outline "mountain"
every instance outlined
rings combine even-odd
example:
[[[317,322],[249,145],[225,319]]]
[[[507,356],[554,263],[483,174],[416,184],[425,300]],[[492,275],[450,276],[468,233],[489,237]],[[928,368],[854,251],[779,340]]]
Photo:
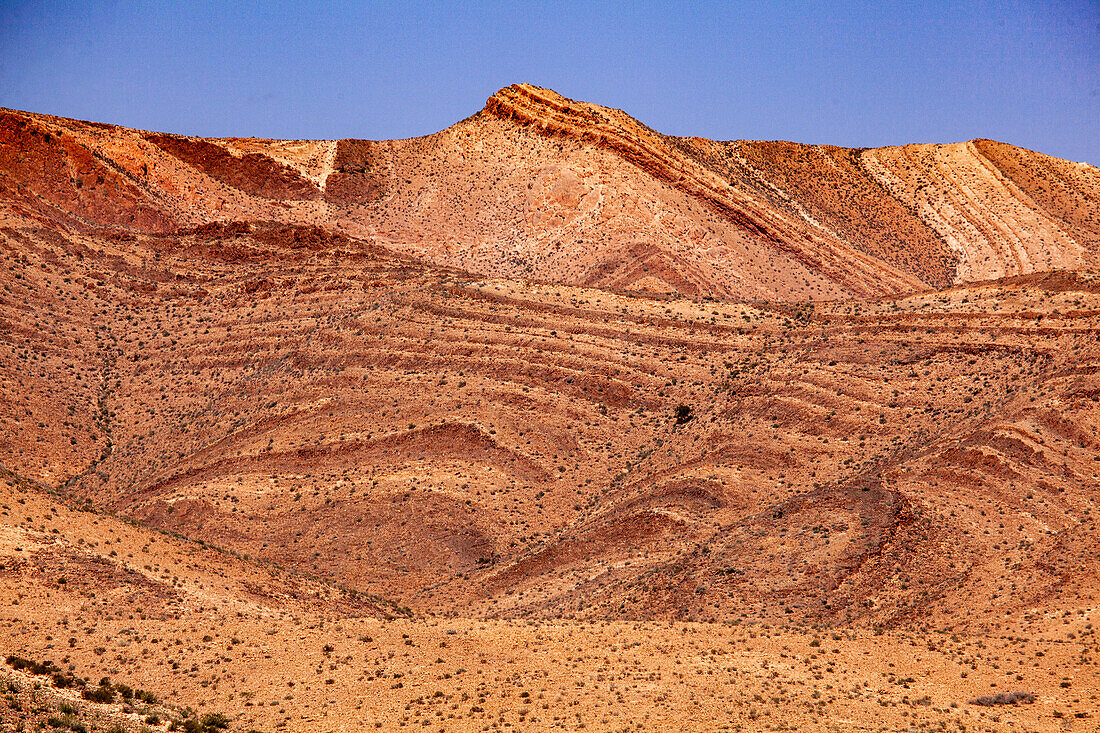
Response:
[[[859,150],[787,144],[665,137],[623,114],[522,84],[495,93],[481,112],[431,137],[389,142],[198,139],[10,111],[0,116],[0,466],[4,471],[0,582],[6,644],[21,655],[50,655],[75,627],[65,664],[138,675],[157,658],[153,689],[195,706],[212,699],[250,725],[335,726],[294,684],[334,685],[340,724],[365,725],[364,697],[415,710],[443,699],[467,712],[459,730],[502,720],[523,725],[504,676],[468,688],[458,668],[511,663],[514,636],[559,652],[574,636],[595,691],[610,673],[599,655],[646,645],[646,659],[617,659],[614,679],[648,683],[689,650],[689,628],[744,649],[754,671],[797,646],[807,666],[785,668],[783,685],[817,685],[823,628],[853,671],[842,684],[855,692],[822,720],[872,720],[893,729],[922,715],[956,724],[951,703],[990,695],[1005,675],[1042,693],[1021,719],[1027,728],[1057,728],[1095,681],[1093,617],[1100,580],[1097,487],[1100,483],[1100,218],[1098,170],[990,141]],[[677,726],[713,729],[721,719],[750,723],[774,676],[745,676],[744,698],[697,718],[679,697]],[[917,685],[934,710],[901,698],[858,669],[866,654],[899,667],[889,684]],[[817,727],[795,695],[774,704],[784,719]],[[165,648],[143,655],[128,646],[132,625]],[[725,686],[729,663],[716,656],[698,667]],[[997,731],[1016,723],[976,709],[974,720]],[[574,673],[554,656],[555,690]],[[640,711],[660,711],[668,700],[647,695]],[[490,714],[472,695],[500,697]],[[959,638],[992,645],[983,657]],[[1084,690],[1064,686],[1070,666]]]
[[[398,141],[285,141],[190,138],[9,111],[0,116],[0,148],[5,222],[55,222],[72,231],[166,232],[224,220],[259,220],[318,225],[439,264],[498,277],[539,279],[573,285],[739,299],[818,300],[900,294],[1031,272],[1096,266],[1100,239],[1100,170],[991,141],[859,150],[778,142],[721,142],[661,135],[619,111],[581,103],[530,85],[513,85],[492,96],[482,111],[435,135]]]

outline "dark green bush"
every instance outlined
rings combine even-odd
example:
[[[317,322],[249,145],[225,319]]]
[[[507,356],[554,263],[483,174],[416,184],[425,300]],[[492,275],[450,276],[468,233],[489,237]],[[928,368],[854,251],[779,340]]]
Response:
[[[230,721],[223,713],[206,713],[201,719],[201,723],[207,730],[220,729],[224,729],[228,727]]]
[[[139,689],[134,691],[134,697],[139,700],[151,705],[158,704],[160,701],[158,697],[152,693],[144,690]]]
[[[83,698],[92,702],[101,703],[112,703],[115,699],[115,692],[108,682],[107,686],[102,684],[98,687],[93,689],[85,689],[82,693]]]

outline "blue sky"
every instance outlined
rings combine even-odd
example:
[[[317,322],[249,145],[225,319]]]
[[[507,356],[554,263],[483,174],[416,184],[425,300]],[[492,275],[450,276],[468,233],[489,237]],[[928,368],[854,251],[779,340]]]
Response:
[[[380,139],[429,134],[477,111],[497,88],[520,80],[550,87],[568,96],[621,108],[661,132],[724,139],[779,139],[856,146],[993,138],[1070,159],[1100,164],[1100,1],[1050,2],[761,2],[629,3],[603,2],[316,3],[304,2],[65,2],[5,0],[0,6],[0,106],[195,135]]]

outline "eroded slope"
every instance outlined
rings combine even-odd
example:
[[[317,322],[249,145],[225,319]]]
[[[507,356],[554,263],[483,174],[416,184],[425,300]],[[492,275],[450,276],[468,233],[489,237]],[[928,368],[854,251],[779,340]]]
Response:
[[[287,141],[189,138],[5,110],[0,127],[0,183],[5,189],[0,215],[8,225],[59,225],[78,233],[104,227],[129,233],[163,232],[227,220],[262,220],[322,226],[434,262],[486,275],[608,288],[737,299],[818,300],[906,293],[1002,276],[1097,265],[1100,171],[992,141],[863,150],[764,142],[721,142],[661,135],[619,111],[579,102],[531,85],[512,85],[492,95],[483,111],[434,135],[400,141]]]
[[[1052,275],[868,303],[754,306],[632,296],[590,289],[479,278],[428,266],[357,239],[309,227],[242,223],[119,240],[10,229],[3,235],[12,279],[5,304],[5,467],[149,524],[440,613],[641,618],[795,618],[814,623],[900,625],[923,619],[958,625],[995,623],[998,611],[1043,613],[1090,604],[1096,577],[1095,548],[1098,286],[1091,275]]]

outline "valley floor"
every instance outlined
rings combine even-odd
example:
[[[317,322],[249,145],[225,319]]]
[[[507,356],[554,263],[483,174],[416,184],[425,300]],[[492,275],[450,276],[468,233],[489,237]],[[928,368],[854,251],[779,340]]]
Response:
[[[1090,623],[1076,613],[1043,634],[963,636],[933,631],[903,633],[750,625],[681,623],[491,621],[460,618],[397,619],[331,618],[284,613],[215,613],[194,607],[160,618],[141,617],[59,591],[41,593],[6,572],[0,592],[9,604],[0,615],[0,646],[30,659],[49,659],[91,680],[104,676],[152,691],[167,704],[226,714],[236,730],[340,731],[410,729],[440,731],[523,730],[787,730],[820,731],[973,730],[995,731],[1090,730],[1096,723],[1097,643]],[[975,699],[1015,691],[1035,693],[1033,704],[982,706]]]

